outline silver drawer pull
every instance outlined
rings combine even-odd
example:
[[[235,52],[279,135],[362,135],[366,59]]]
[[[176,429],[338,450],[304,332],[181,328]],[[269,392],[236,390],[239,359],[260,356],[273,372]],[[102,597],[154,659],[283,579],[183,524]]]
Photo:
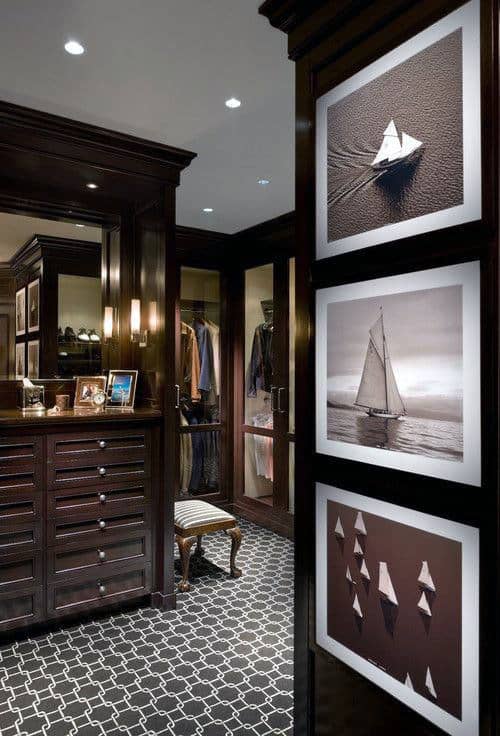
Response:
[[[100,493],[99,496],[99,500],[101,503],[105,503],[106,501],[106,494],[104,493]]]
[[[101,596],[105,595],[106,591],[106,589],[105,585],[99,582],[98,585],[98,591]]]
[[[106,559],[106,555],[105,551],[98,549],[98,557],[100,561],[105,561]]]
[[[102,519],[98,521],[99,528],[103,530],[106,528],[106,524],[105,520]]]
[[[102,467],[98,467],[98,471],[99,475],[103,476],[106,475],[106,468],[101,466]]]
[[[99,448],[104,449],[106,448],[107,444],[105,440],[99,440],[98,443]]]

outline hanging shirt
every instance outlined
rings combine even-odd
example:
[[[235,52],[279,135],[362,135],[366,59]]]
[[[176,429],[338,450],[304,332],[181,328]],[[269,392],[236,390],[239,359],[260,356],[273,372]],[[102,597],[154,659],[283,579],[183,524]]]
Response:
[[[261,390],[269,393],[271,391],[273,370],[272,367],[272,345],[273,325],[264,323],[257,326],[255,330],[250,361],[247,372],[247,378],[246,382],[247,396],[251,398],[257,396],[257,390]]]
[[[198,386],[200,391],[206,392],[207,396],[202,397],[209,403],[216,403],[214,357],[212,341],[210,330],[205,322],[198,319],[193,322],[193,328],[195,332],[197,341],[200,359],[200,378]]]
[[[220,371],[221,367],[220,358],[220,329],[216,324],[207,319],[206,323],[209,330],[212,342],[214,369],[214,390],[216,395],[220,396]]]
[[[181,392],[189,396],[194,400],[200,400],[199,386],[200,376],[200,357],[195,332],[191,327],[183,322],[181,322],[181,376],[182,383],[181,388]]]

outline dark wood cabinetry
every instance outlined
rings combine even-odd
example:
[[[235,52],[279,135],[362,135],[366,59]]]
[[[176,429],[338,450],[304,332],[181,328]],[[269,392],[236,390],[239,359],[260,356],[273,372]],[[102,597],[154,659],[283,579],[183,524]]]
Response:
[[[147,597],[153,590],[152,548],[154,533],[151,505],[155,496],[154,481],[151,477],[152,454],[157,450],[159,413],[143,412],[140,422],[135,415],[122,415],[81,427],[76,419],[60,426],[49,418],[32,420],[30,435],[22,436],[26,426],[20,427],[12,437],[16,424],[0,426],[0,632]],[[30,424],[30,420],[18,418],[22,425]]]

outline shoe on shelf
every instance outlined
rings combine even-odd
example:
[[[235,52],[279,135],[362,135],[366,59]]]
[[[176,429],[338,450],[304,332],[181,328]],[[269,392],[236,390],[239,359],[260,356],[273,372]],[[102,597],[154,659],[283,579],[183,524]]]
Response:
[[[78,340],[82,341],[89,342],[90,340],[89,336],[85,328],[81,328],[79,331],[78,336]]]
[[[57,335],[58,342],[63,342],[64,340],[64,334],[61,327],[58,327],[58,337]]]
[[[67,341],[72,341],[76,340],[76,336],[74,331],[71,326],[67,326],[65,329],[64,334],[64,339]]]
[[[89,337],[90,341],[95,342],[100,342],[100,338],[98,334],[95,329],[93,329],[89,331]]]

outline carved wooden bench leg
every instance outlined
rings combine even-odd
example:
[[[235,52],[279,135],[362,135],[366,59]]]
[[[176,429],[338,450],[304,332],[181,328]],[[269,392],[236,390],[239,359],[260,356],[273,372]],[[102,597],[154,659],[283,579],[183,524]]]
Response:
[[[191,548],[197,537],[183,537],[179,535],[176,535],[176,541],[178,545],[181,560],[182,572],[182,579],[178,584],[178,588],[180,592],[186,592],[190,590],[190,586],[188,580],[189,573],[190,553]]]
[[[241,543],[242,535],[241,531],[239,527],[235,527],[224,531],[226,534],[231,537],[230,571],[232,577],[239,578],[242,574],[242,570],[236,567],[236,556],[240,547]]]
[[[203,547],[202,546],[202,535],[198,535],[197,540],[197,545],[194,554],[198,556],[203,556],[205,551]]]

